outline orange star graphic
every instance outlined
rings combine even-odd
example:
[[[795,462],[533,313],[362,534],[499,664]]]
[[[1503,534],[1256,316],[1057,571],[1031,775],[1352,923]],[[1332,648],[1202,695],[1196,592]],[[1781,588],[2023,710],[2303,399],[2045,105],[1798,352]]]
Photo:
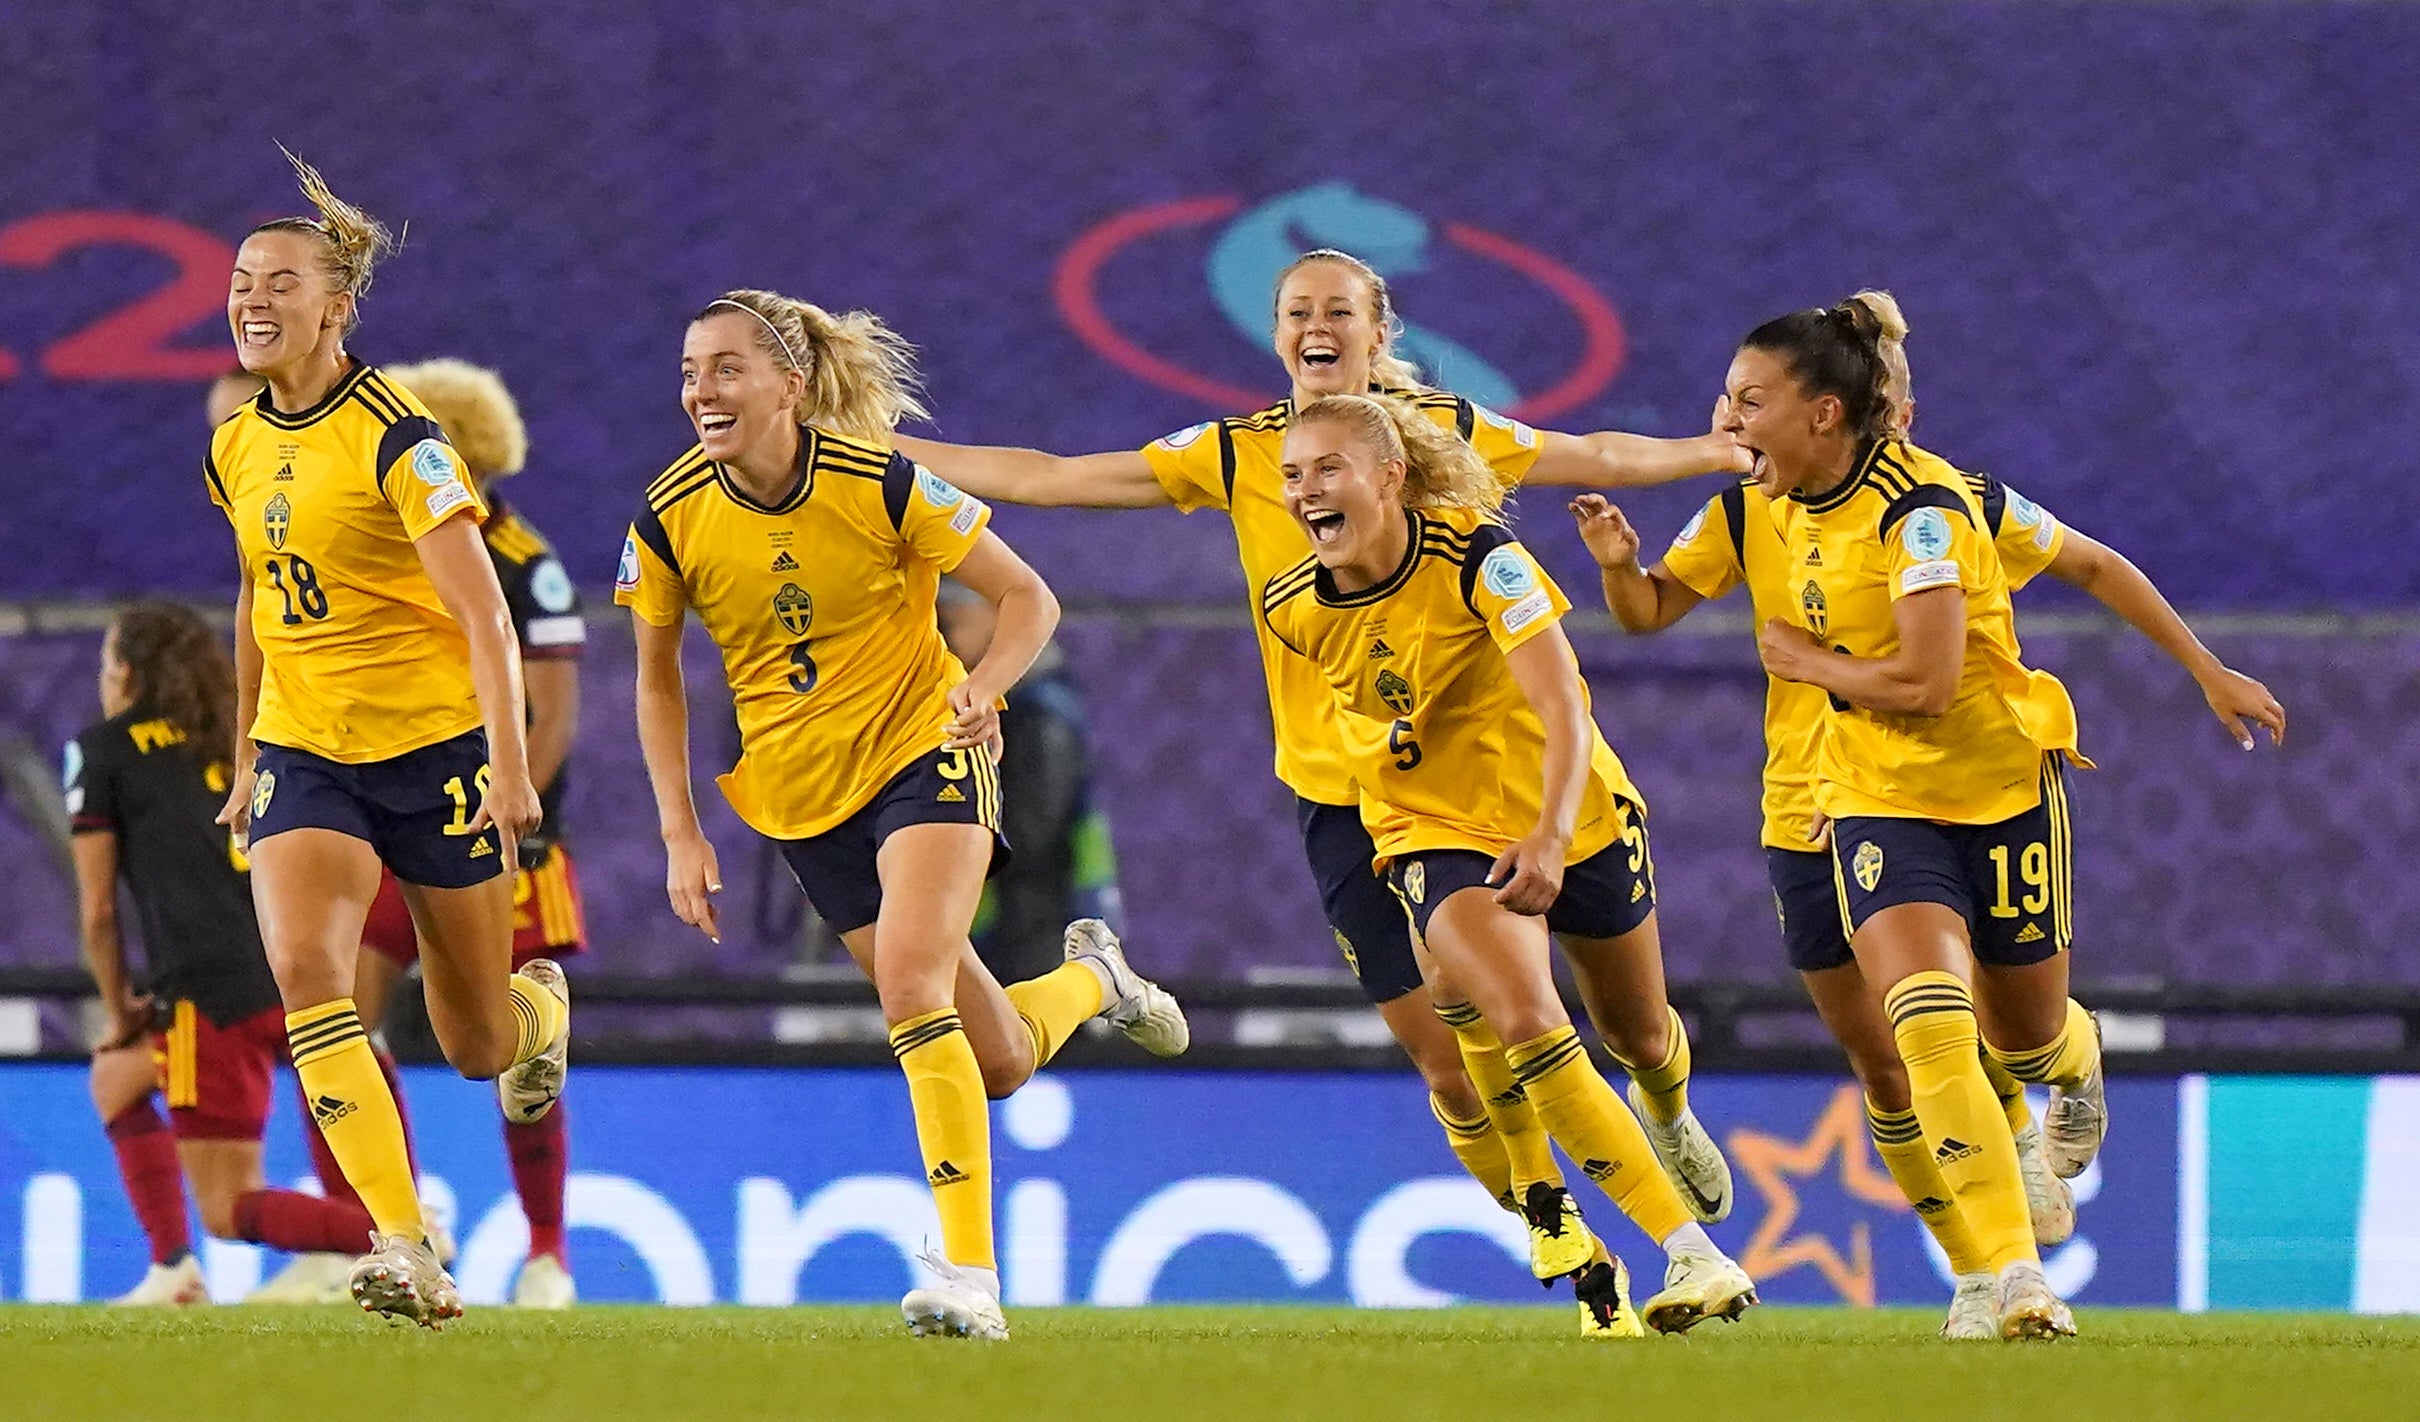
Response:
[[[1821,1233],[1790,1237],[1799,1212],[1797,1193],[1787,1178],[1818,1175],[1828,1161],[1837,1156],[1840,1186],[1855,1198],[1879,1207],[1907,1213],[1911,1209],[1896,1185],[1871,1154],[1861,1091],[1854,1085],[1840,1086],[1804,1141],[1795,1142],[1743,1127],[1730,1133],[1730,1158],[1755,1184],[1769,1206],[1739,1262],[1752,1277],[1765,1279],[1801,1265],[1813,1265],[1848,1303],[1871,1308],[1876,1300],[1870,1229],[1862,1220],[1852,1227],[1847,1258]]]

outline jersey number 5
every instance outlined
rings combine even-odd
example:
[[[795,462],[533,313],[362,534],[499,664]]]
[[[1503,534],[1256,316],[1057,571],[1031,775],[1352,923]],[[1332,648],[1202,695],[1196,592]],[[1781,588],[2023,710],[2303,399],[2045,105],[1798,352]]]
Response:
[[[1423,760],[1423,753],[1413,737],[1412,722],[1407,718],[1394,720],[1389,729],[1388,749],[1396,755],[1395,766],[1398,770],[1408,771],[1416,768]]]
[[[283,603],[282,624],[288,626],[298,625],[304,621],[325,619],[329,613],[328,597],[318,581],[315,566],[297,555],[272,556],[267,561],[266,569],[273,587],[279,592]]]

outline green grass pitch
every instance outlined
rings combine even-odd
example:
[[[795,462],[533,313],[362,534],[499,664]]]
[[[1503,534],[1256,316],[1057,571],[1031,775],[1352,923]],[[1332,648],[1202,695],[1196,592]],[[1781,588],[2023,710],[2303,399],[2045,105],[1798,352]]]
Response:
[[[2072,1419],[2420,1417],[2420,1320],[2085,1311],[2082,1338],[2053,1345],[1942,1344],[1933,1312],[1761,1309],[1736,1326],[1706,1325],[1685,1338],[1623,1343],[1581,1341],[1566,1309],[1467,1308],[1435,1312],[1375,1313],[1326,1308],[1025,1309],[1012,1311],[1013,1342],[990,1345],[908,1338],[888,1308],[696,1309],[593,1307],[552,1317],[485,1308],[437,1335],[371,1321],[346,1309],[218,1308],[184,1313],[23,1306],[0,1309],[0,1418],[319,1422],[659,1419],[914,1419],[918,1422],[987,1422],[1012,1418],[1253,1419],[1712,1419]]]

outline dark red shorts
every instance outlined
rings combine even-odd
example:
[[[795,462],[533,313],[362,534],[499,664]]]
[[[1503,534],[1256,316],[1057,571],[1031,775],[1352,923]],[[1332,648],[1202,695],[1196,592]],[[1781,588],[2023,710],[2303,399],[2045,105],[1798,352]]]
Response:
[[[175,1136],[183,1139],[260,1141],[270,1109],[274,1069],[290,1061],[284,1009],[273,1007],[225,1025],[215,1024],[190,1001],[178,1001],[171,1007],[166,1031],[153,1034],[153,1051],[160,1089],[166,1095]]]
[[[584,951],[585,941],[584,919],[573,862],[564,848],[557,843],[537,869],[515,873],[513,963],[516,968],[533,958],[566,956]],[[396,877],[386,871],[362,932],[364,946],[406,969],[417,961],[419,943]]]

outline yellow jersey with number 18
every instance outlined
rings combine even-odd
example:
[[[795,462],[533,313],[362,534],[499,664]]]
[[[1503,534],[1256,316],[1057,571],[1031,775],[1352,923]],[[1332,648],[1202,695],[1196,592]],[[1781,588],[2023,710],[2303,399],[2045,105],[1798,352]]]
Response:
[[[1543,797],[1545,729],[1507,666],[1506,656],[1553,626],[1569,608],[1560,590],[1504,526],[1472,510],[1437,509],[1408,512],[1412,535],[1404,562],[1388,579],[1366,590],[1344,595],[1314,558],[1306,558],[1271,581],[1264,594],[1262,622],[1283,653],[1311,668],[1332,705],[1330,734],[1356,775],[1363,819],[1376,846],[1378,867],[1400,855],[1443,848],[1499,853],[1535,829]],[[1567,858],[1574,864],[1604,849],[1624,831],[1617,799],[1644,807],[1622,764],[1591,720],[1590,773]]]
[[[204,464],[210,495],[232,523],[252,602],[251,631],[264,657],[257,718],[247,733],[257,741],[297,749],[343,763],[380,762],[480,727],[467,637],[447,611],[419,560],[415,541],[459,514],[483,521],[486,510],[443,431],[411,393],[367,365],[355,364],[319,404],[295,415],[276,411],[265,391],[218,426]]]
[[[1281,449],[1294,409],[1290,399],[1255,414],[1200,424],[1153,442],[1143,452],[1160,484],[1180,510],[1221,509],[1230,515],[1252,605],[1256,608],[1269,581],[1310,554],[1310,541],[1285,507]],[[1309,666],[1281,650],[1258,615],[1254,619],[1271,707],[1278,777],[1301,798],[1332,806],[1355,803],[1354,779],[1334,740],[1327,690]],[[1507,487],[1516,485],[1538,458],[1540,440],[1534,429],[1451,394],[1433,391],[1393,391],[1442,427],[1453,429],[1487,461]]]
[[[1661,569],[1702,598],[1716,600],[1745,583],[1755,623],[1791,616],[1796,601],[1785,551],[1768,500],[1751,481],[1744,481],[1709,500],[1677,535],[1663,559]],[[1776,848],[1811,852],[1816,758],[1825,723],[1827,696],[1819,687],[1767,677],[1762,843]],[[2066,529],[2050,513],[1988,475],[1965,474],[2013,592],[2049,566],[2064,545]]]
[[[860,810],[908,764],[941,748],[952,716],[945,697],[967,674],[941,640],[934,609],[939,576],[956,568],[979,541],[990,519],[987,506],[890,449],[802,425],[795,485],[773,505],[759,504],[695,447],[652,484],[622,551],[615,599],[655,626],[676,627],[692,609],[718,646],[739,720],[741,757],[717,782],[743,821],[773,839],[803,839],[826,832]]]

